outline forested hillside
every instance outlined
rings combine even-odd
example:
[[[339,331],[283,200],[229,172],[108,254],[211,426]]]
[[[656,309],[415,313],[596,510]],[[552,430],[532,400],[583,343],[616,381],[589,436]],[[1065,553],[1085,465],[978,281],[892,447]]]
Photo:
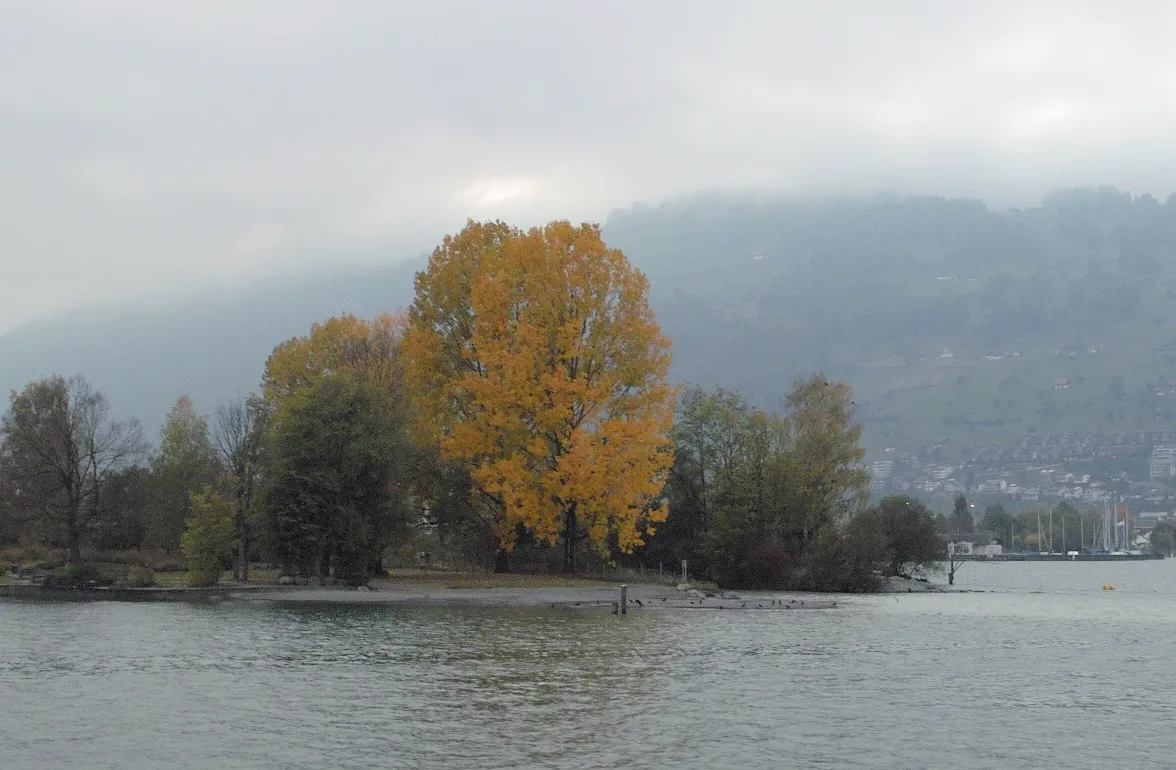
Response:
[[[875,449],[891,442],[911,448],[944,442],[952,454],[1036,431],[1095,429],[1118,431],[1173,424],[1176,408],[1166,380],[1176,380],[1176,196],[1163,203],[1110,189],[1058,191],[1035,208],[996,213],[977,201],[922,198],[824,201],[707,197],[614,213],[605,230],[611,242],[629,252],[654,280],[654,302],[676,346],[677,374],[688,379],[736,387],[757,402],[776,403],[794,378],[815,370],[850,381],[867,426],[865,443]]]
[[[1176,425],[1176,347],[1176,196],[1165,202],[1109,189],[1059,191],[1031,210],[993,211],[979,201],[930,198],[809,199],[710,195],[613,212],[603,233],[653,280],[653,302],[662,327],[674,343],[673,377],[707,386],[718,384],[743,392],[751,401],[775,407],[796,378],[817,371],[852,383],[869,447],[943,445],[952,456],[1032,432],[1091,429],[1119,431]],[[411,297],[416,260],[398,266],[280,280],[237,295],[163,309],[96,313],[36,322],[0,338],[0,386],[13,389],[49,372],[83,373],[108,394],[116,411],[158,426],[177,395],[187,392],[206,413],[220,401],[257,387],[266,355],[276,342],[302,332],[312,321],[345,311],[364,316],[405,306]]]

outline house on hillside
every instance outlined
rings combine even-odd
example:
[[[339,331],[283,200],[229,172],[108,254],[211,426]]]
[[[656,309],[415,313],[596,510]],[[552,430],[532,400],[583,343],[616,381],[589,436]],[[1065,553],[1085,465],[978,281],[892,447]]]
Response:
[[[1149,459],[1149,478],[1154,479],[1168,479],[1176,477],[1176,446],[1159,445],[1154,447]]]

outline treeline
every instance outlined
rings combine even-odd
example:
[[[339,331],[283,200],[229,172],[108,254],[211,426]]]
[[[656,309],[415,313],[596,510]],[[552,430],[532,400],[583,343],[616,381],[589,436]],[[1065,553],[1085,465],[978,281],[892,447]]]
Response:
[[[259,393],[218,407],[211,422],[184,396],[177,401],[151,451],[137,422],[112,419],[106,399],[82,378],[49,377],[12,394],[0,428],[0,544],[62,548],[75,578],[92,550],[147,552],[183,560],[193,584],[214,583],[227,568],[243,582],[256,561],[276,565],[286,574],[359,584],[383,573],[390,552],[485,568],[578,571],[600,563],[643,564],[689,561],[693,574],[730,586],[870,591],[882,575],[903,573],[941,557],[930,511],[915,501],[894,497],[871,509],[849,387],[817,376],[797,384],[780,415],[754,410],[732,392],[690,390],[678,395],[668,381],[669,345],[648,305],[648,281],[591,226],[556,222],[524,232],[498,222],[472,223],[438,247],[417,279],[415,302],[404,316],[335,317],[276,347],[265,364]]]
[[[344,315],[312,328],[310,335],[279,344],[266,364],[261,393],[218,406],[212,423],[183,395],[167,417],[156,449],[150,450],[138,422],[113,420],[105,397],[80,376],[67,380],[57,376],[34,382],[12,397],[0,427],[0,545],[34,545],[65,550],[73,574],[95,577],[93,570],[75,569],[102,553],[136,551],[145,554],[140,563],[184,563],[194,584],[214,584],[228,568],[237,580],[249,580],[249,564],[260,561],[280,565],[287,574],[324,577],[361,584],[382,571],[382,555],[409,523],[411,475],[418,464],[407,431],[407,399],[399,353],[402,320],[388,316],[367,321]]]
[[[934,514],[920,502],[904,496],[891,496],[871,507],[867,505],[869,476],[862,466],[861,426],[854,422],[850,387],[818,376],[797,383],[785,401],[783,415],[752,408],[743,397],[720,388],[710,392],[694,387],[681,394],[674,430],[675,463],[666,488],[671,514],[640,555],[643,559],[693,564],[696,572],[714,579],[720,586],[854,592],[877,590],[882,576],[908,576],[917,567],[928,567],[943,558],[944,541],[936,535]]]

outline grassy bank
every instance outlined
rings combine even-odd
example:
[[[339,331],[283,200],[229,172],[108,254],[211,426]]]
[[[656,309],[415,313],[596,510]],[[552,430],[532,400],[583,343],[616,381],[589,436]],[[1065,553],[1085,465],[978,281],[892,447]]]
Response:
[[[386,578],[380,578],[372,581],[372,586],[376,588],[391,585],[418,584],[424,586],[455,589],[498,588],[596,588],[615,587],[619,581],[583,576],[520,573],[445,572],[430,570],[392,569]],[[691,585],[702,588],[714,589],[713,583],[692,581]],[[656,580],[643,580],[638,576],[633,576],[631,583],[656,583]]]
[[[606,587],[613,583],[596,579],[575,576],[513,573],[484,573],[444,572],[425,570],[400,569],[390,570],[388,576],[371,581],[373,586],[415,584],[456,589],[483,588],[533,588],[556,587]]]

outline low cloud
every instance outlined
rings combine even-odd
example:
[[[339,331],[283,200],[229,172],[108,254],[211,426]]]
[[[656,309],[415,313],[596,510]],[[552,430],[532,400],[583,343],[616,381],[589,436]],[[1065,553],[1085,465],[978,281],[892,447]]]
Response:
[[[469,217],[503,217],[523,225],[551,218],[602,219],[611,207],[710,189],[896,190],[982,197],[997,205],[1030,203],[1055,186],[1104,183],[1166,197],[1176,171],[1175,26],[1165,3],[987,3],[975,8],[940,2],[718,3],[688,2],[347,2],[214,0],[188,3],[19,1],[5,5],[0,43],[0,330],[41,314],[147,296],[170,297],[286,272],[419,254]]]

